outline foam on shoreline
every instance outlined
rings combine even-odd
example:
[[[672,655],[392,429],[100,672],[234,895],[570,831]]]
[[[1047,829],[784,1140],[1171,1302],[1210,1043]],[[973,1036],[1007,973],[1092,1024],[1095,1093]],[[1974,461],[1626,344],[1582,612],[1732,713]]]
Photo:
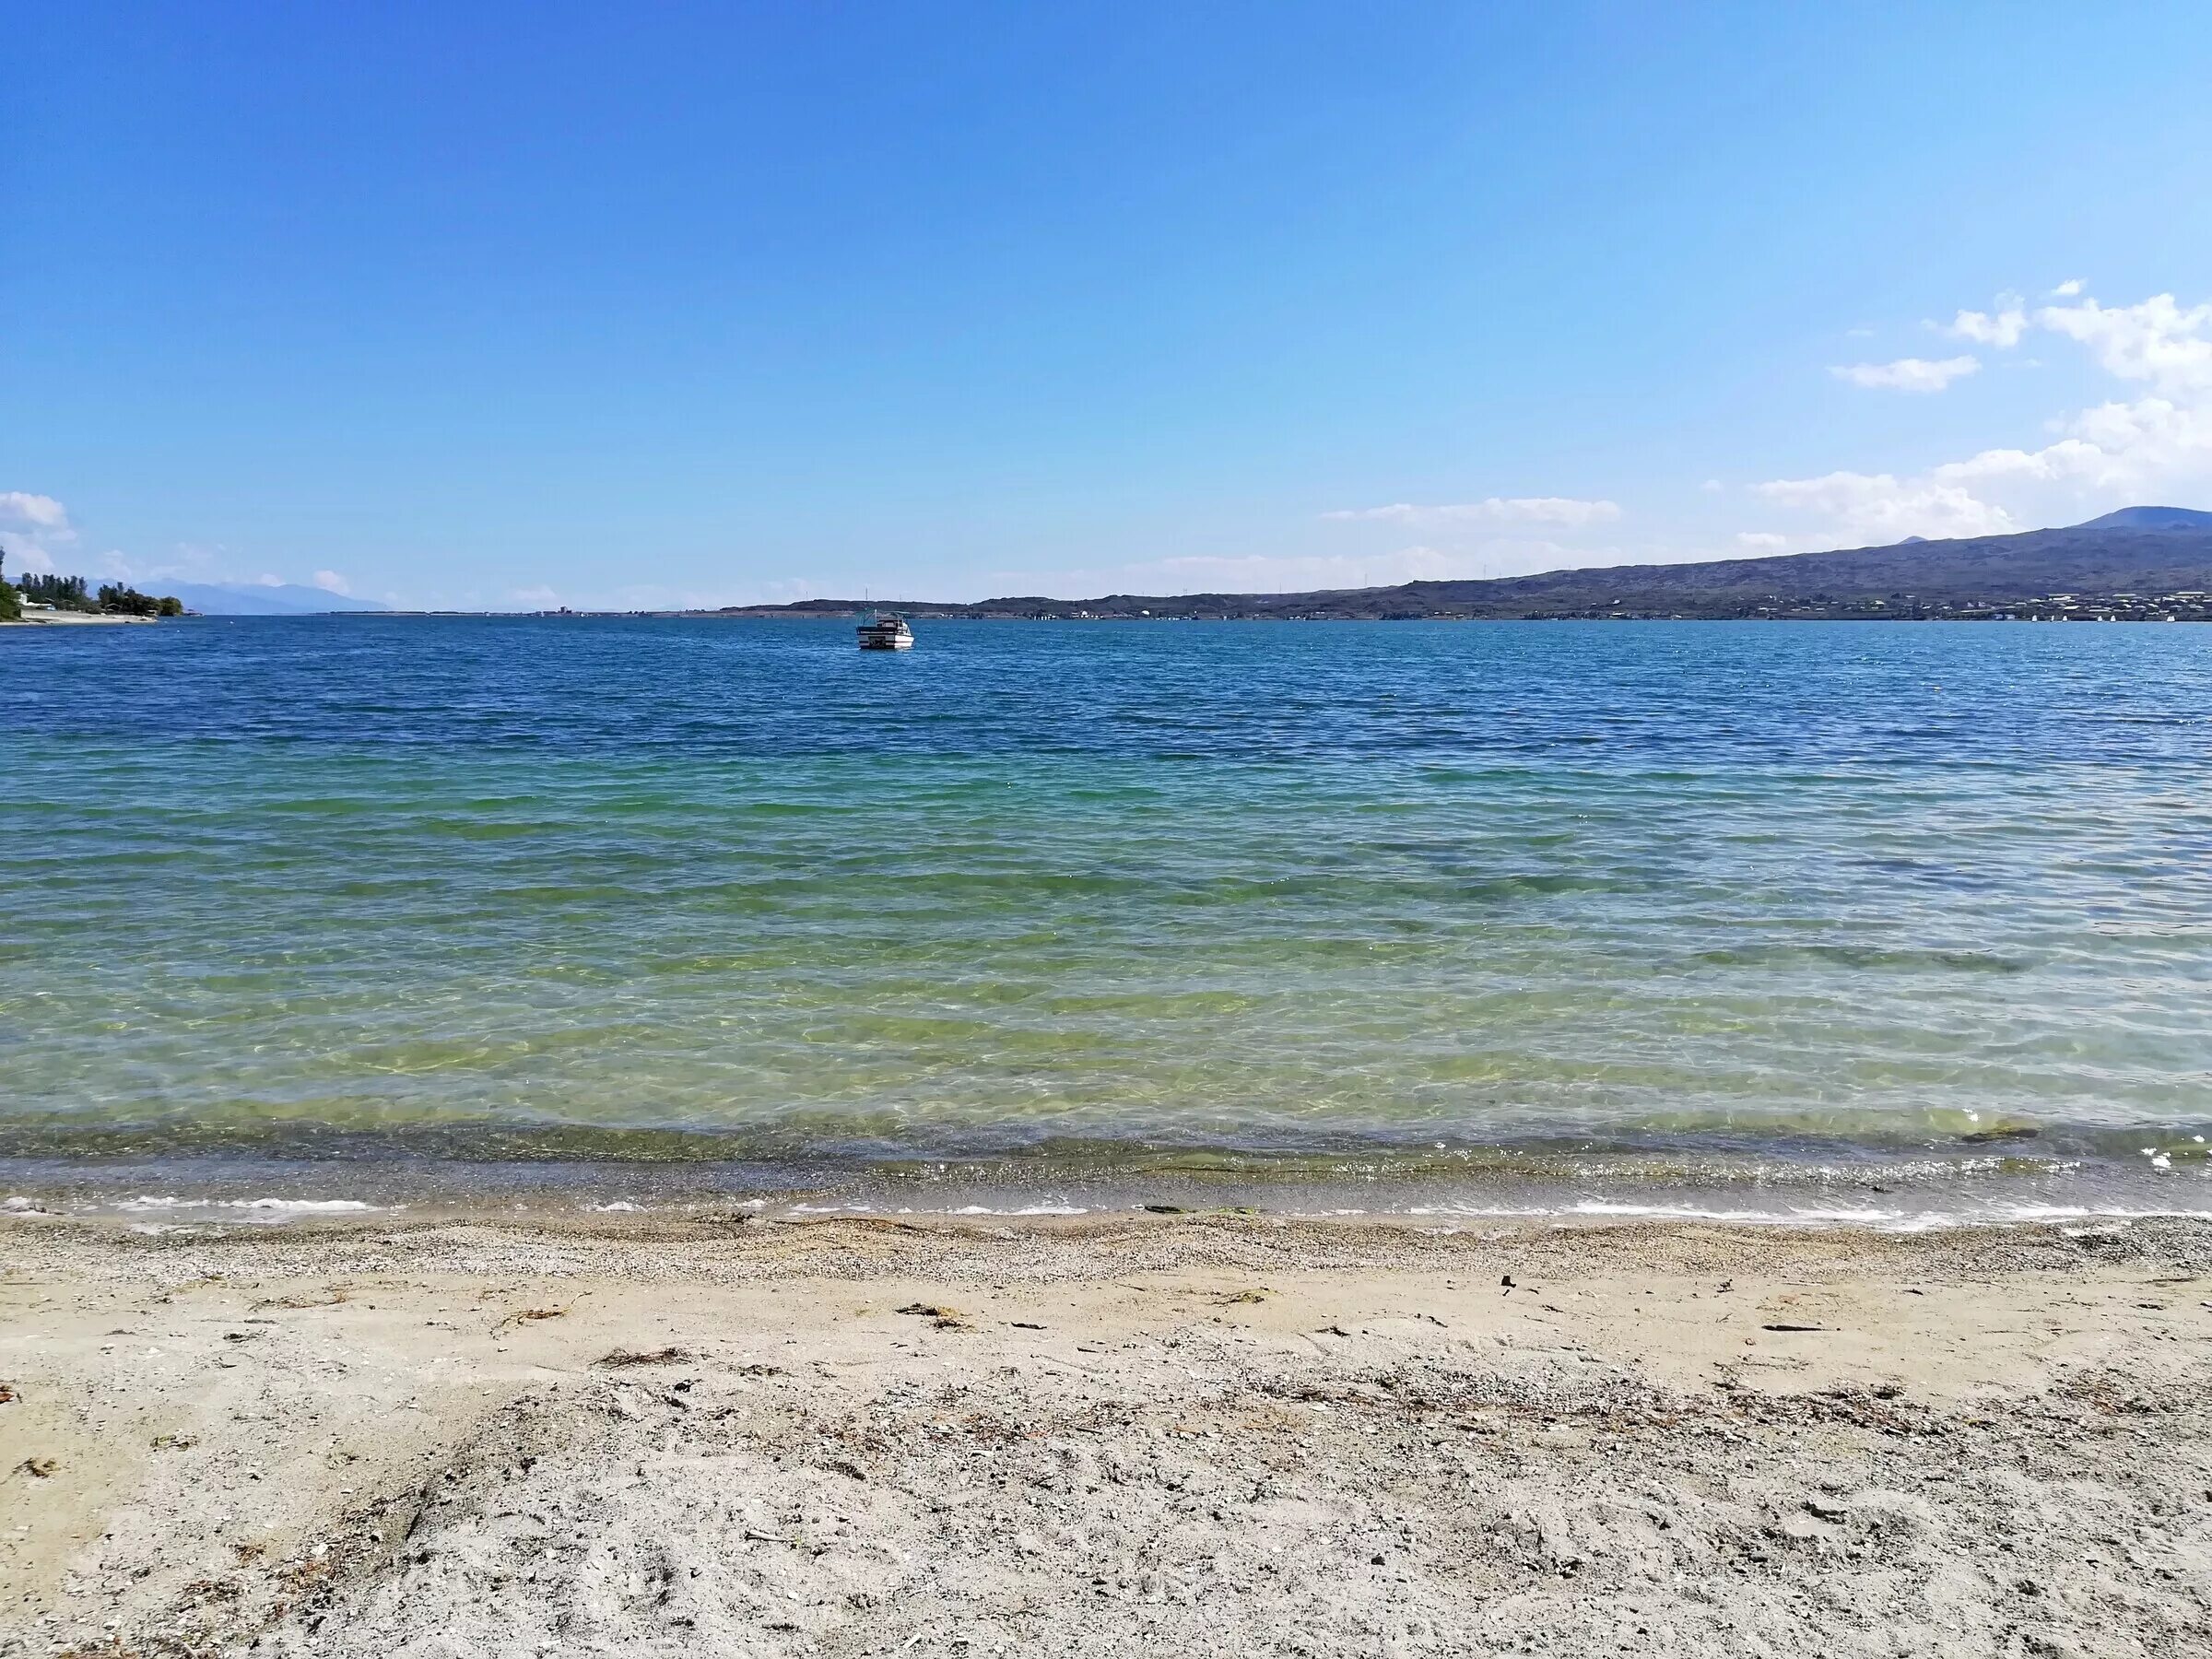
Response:
[[[1428,1184],[1387,1192],[1383,1182],[1098,1182],[1044,1191],[955,1179],[856,1182],[850,1191],[763,1191],[632,1182],[614,1192],[624,1172],[598,1171],[589,1185],[543,1178],[545,1171],[510,1171],[472,1184],[448,1172],[409,1185],[402,1175],[325,1167],[274,1191],[241,1190],[236,1181],[181,1182],[165,1193],[128,1189],[80,1171],[63,1181],[39,1180],[0,1200],[0,1219],[135,1223],[141,1230],[388,1221],[577,1221],[613,1227],[739,1218],[795,1223],[836,1218],[1022,1223],[1091,1218],[1230,1215],[1293,1222],[1393,1223],[1450,1232],[1485,1224],[1582,1226],[1642,1222],[1909,1233],[1955,1229],[2058,1224],[2117,1224],[2164,1217],[2212,1217],[2212,1182],[2202,1173],[2033,1181],[2028,1189],[1997,1181],[1879,1189],[1773,1187],[1758,1194],[1686,1184],[1594,1191],[1548,1182]]]

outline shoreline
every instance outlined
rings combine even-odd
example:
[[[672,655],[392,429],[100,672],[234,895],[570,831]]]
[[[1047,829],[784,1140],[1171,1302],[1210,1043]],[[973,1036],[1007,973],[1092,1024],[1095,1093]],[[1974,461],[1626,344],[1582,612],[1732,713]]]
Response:
[[[250,1156],[0,1157],[0,1221],[51,1217],[159,1230],[346,1218],[457,1224],[630,1217],[675,1223],[728,1210],[775,1219],[1092,1218],[1230,1214],[1292,1221],[1371,1220],[1445,1229],[1511,1223],[1580,1225],[1648,1221],[1912,1231],[2167,1217],[2212,1218],[2212,1171],[2200,1136],[2151,1137],[2136,1161],[2033,1155],[2006,1145],[1877,1162],[1536,1155],[1461,1159],[1182,1158],[1118,1161],[1033,1159],[764,1161]]]
[[[2212,1636],[2212,1222],[2166,1219],[1904,1233],[1692,1225],[1437,1227],[1230,1216],[769,1220],[737,1211],[680,1219],[631,1214],[463,1223],[374,1218],[144,1234],[123,1223],[18,1218],[0,1286],[0,1446],[11,1514],[0,1533],[0,1654],[624,1653],[1284,1653],[1414,1655],[1478,1653],[2179,1654]]]

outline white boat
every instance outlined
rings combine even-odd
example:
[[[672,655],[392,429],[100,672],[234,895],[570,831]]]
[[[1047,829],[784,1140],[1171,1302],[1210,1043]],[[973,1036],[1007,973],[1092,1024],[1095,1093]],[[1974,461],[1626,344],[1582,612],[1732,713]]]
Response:
[[[897,651],[912,649],[914,642],[912,632],[904,618],[895,616],[881,616],[862,623],[857,628],[859,648],[863,650]]]

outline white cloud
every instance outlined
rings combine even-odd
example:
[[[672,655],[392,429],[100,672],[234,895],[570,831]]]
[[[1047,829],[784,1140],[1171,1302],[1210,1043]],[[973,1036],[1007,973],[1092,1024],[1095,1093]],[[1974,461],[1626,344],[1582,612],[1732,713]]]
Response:
[[[351,589],[347,579],[338,572],[328,570],[317,570],[311,578],[313,587],[339,595],[350,595]]]
[[[1863,363],[1831,368],[1830,372],[1838,378],[1863,388],[1897,390],[1909,393],[1930,394],[1940,392],[1956,380],[1976,373],[1982,367],[1980,360],[1972,356],[1963,355],[1937,361],[1907,357],[1886,364]]]
[[[2076,437],[2041,453],[2048,454],[2079,446],[2081,453],[2097,457],[2093,471],[2084,464],[2074,470],[2101,482],[2138,490],[2177,482],[2198,490],[2212,489],[2212,406],[2153,397],[2132,403],[2110,402],[2081,413],[2071,422]]]
[[[1733,538],[1737,547],[1750,554],[1768,554],[1784,552],[1791,545],[1792,538],[1783,534],[1765,532],[1741,532]]]
[[[1991,312],[1959,310],[1951,324],[1938,326],[1942,332],[1953,337],[2003,348],[2016,347],[2030,324],[2021,296],[2008,293],[1998,296],[1995,307]]]
[[[6,541],[0,543],[18,574],[51,574],[58,571],[57,560],[78,538],[65,505],[55,498],[33,491],[0,490],[0,531],[6,531]]]
[[[2144,387],[2147,396],[2100,403],[2049,423],[2050,441],[2038,446],[1995,446],[1908,475],[1839,470],[1818,477],[1775,480],[1754,487],[1754,492],[1777,506],[1805,512],[1839,537],[1866,542],[2006,533],[2034,526],[2076,523],[2122,505],[2212,496],[2212,303],[2183,306],[2170,293],[2113,308],[2069,292],[2070,303],[2041,306],[2030,313],[2007,295],[1995,317],[1965,312],[1973,337],[2009,346],[2032,330],[2077,342],[2109,376]]]
[[[2147,382],[2165,395],[2212,392],[2212,303],[2183,309],[2171,294],[2159,294],[2136,305],[2107,309],[2091,297],[2076,305],[2043,307],[2034,315],[2037,325],[2088,345],[2103,369],[2119,378]]]
[[[1432,527],[1468,524],[1526,524],[1578,527],[1618,520],[1622,512],[1617,503],[1603,500],[1590,500],[1564,498],[1491,498],[1470,503],[1430,505],[1398,503],[1380,507],[1328,512],[1322,518],[1335,521],[1383,521],[1412,526]]]
[[[2077,439],[2067,439],[2036,451],[1996,449],[1983,451],[1963,461],[1942,464],[1928,470],[1928,478],[1944,485],[1974,486],[2007,479],[2053,480],[2073,477],[2094,477],[2103,471],[2110,458],[2095,445]]]
[[[1901,480],[1889,474],[1869,475],[1840,470],[1816,478],[1772,481],[1753,486],[1756,494],[1782,507],[1813,512],[1835,522],[1843,532],[1865,537],[1869,543],[1897,541],[1912,535],[1935,537],[1956,537],[2005,533],[2020,528],[2003,509],[1980,500],[1962,487],[1924,480]]]
[[[65,508],[58,500],[42,494],[17,490],[0,491],[0,524],[29,531],[52,539],[65,539],[74,535]]]
[[[2083,291],[2085,285],[2082,279],[2076,278],[2061,282],[2050,291],[2050,297],[2056,298],[2073,297],[2078,295]]]
[[[559,594],[548,586],[541,585],[510,590],[508,596],[510,600],[527,608],[543,610],[558,608],[561,603]]]

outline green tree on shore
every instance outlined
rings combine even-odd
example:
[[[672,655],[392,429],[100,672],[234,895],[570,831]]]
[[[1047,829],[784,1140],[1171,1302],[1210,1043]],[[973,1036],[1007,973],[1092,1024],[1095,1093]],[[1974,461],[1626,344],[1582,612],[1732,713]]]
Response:
[[[103,613],[152,617],[160,614],[161,600],[124,583],[112,582],[100,585],[96,596],[99,609]]]
[[[51,574],[25,576],[20,588],[22,599],[29,602],[49,605],[59,610],[91,612],[100,608],[88,593],[86,579]]]
[[[174,596],[150,596],[124,582],[107,582],[92,593],[86,577],[52,574],[34,574],[22,577],[18,587],[9,585],[1,577],[0,619],[19,619],[24,602],[52,606],[55,610],[85,613],[152,617],[177,617],[185,614],[182,601]]]
[[[21,615],[20,596],[13,586],[5,578],[5,550],[0,548],[0,621],[11,621],[19,619]]]

